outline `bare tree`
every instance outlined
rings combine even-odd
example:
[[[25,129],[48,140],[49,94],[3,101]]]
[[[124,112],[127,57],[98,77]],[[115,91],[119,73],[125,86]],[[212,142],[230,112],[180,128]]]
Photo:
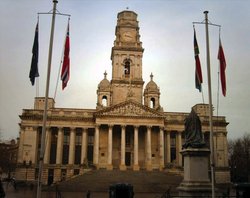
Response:
[[[231,176],[231,181],[234,182],[250,182],[250,134],[246,134],[241,138],[240,138],[233,140],[229,140],[229,151],[228,149],[229,155],[229,161]]]

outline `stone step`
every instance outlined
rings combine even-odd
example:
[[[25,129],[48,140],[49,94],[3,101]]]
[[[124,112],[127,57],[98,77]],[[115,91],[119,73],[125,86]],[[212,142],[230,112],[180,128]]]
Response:
[[[135,193],[145,193],[164,192],[171,187],[171,191],[175,191],[175,188],[179,185],[183,178],[182,176],[175,174],[169,173],[162,171],[137,171],[125,170],[127,171],[114,170],[110,171],[106,170],[92,170],[84,174],[63,182],[57,184],[58,189],[62,192],[85,192],[89,190],[93,192],[108,192],[110,185],[121,183],[127,183],[132,185]],[[46,190],[54,190],[56,186],[52,186]]]

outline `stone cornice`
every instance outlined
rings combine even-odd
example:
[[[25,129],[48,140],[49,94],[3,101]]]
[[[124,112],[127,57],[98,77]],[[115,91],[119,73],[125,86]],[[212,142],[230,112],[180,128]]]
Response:
[[[114,84],[112,85],[116,84],[120,85],[121,84],[125,84],[130,85],[130,81],[129,80],[119,79],[113,79],[112,81],[111,79],[111,84]],[[132,87],[134,85],[143,85],[144,83],[144,81],[142,80],[131,80]]]
[[[71,117],[63,116],[48,116],[47,119],[49,121],[94,121],[94,118],[92,117],[77,117],[69,116]],[[40,115],[30,114],[28,115],[20,115],[19,117],[23,120],[41,120],[42,122],[43,118],[43,115]]]
[[[132,47],[128,46],[120,46],[122,47],[118,46],[114,46],[116,47],[112,47],[112,54],[114,50],[121,51],[131,51],[135,52],[134,51],[138,52],[142,52],[145,50],[141,47],[136,47],[130,46]]]
[[[132,100],[129,100],[122,103],[117,104],[110,107],[107,107],[101,110],[91,109],[80,109],[58,108],[48,109],[48,121],[80,121],[95,122],[96,117],[117,118],[128,117],[126,118],[147,119],[153,118],[156,119],[164,120],[164,126],[171,125],[184,125],[185,119],[188,113],[164,112],[160,112]],[[43,117],[43,110],[24,109],[22,115],[19,116],[22,121],[29,120],[42,121]],[[225,127],[230,123],[226,122],[226,121],[224,116],[213,116],[213,123],[214,127]],[[203,126],[209,126],[209,120],[208,116],[200,116],[201,121]]]

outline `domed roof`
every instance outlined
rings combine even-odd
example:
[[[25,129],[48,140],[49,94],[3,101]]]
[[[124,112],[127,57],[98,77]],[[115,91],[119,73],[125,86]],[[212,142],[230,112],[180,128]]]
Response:
[[[158,86],[157,85],[153,80],[153,75],[151,72],[150,78],[151,78],[150,82],[148,82],[145,89],[148,90],[153,90],[158,91]]]
[[[108,81],[106,77],[107,75],[106,70],[104,74],[104,78],[98,85],[98,89],[103,90],[109,89],[110,88],[110,84],[109,79]]]

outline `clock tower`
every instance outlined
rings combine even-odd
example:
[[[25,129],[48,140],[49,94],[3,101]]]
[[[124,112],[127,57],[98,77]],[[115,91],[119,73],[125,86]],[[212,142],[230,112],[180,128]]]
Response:
[[[126,10],[118,13],[117,20],[117,24],[115,32],[116,37],[112,49],[111,55],[112,65],[112,72],[111,89],[112,105],[114,105],[127,100],[132,99],[142,104],[143,90],[143,86],[144,82],[142,78],[142,61],[143,53],[142,42],[140,42],[139,25],[138,27],[137,15],[135,12]]]

